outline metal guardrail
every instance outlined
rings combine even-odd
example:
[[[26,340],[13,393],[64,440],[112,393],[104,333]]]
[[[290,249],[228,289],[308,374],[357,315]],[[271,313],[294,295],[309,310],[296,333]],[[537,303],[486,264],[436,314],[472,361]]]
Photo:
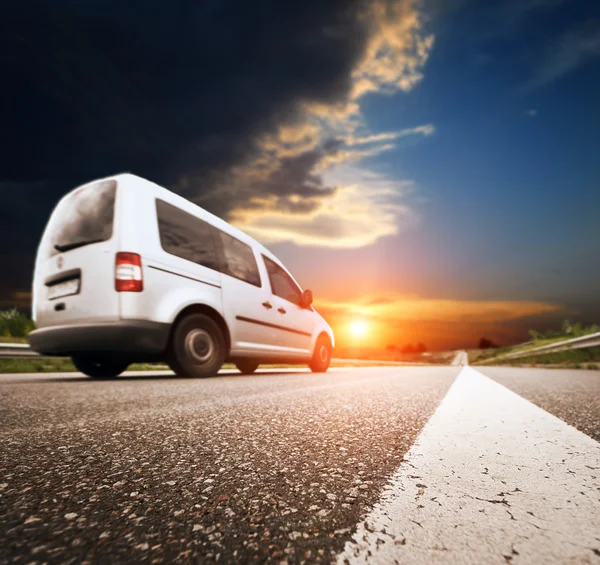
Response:
[[[600,332],[592,334],[525,350],[494,357],[481,362],[481,364],[486,364],[500,360],[526,357],[539,354],[555,352],[570,349],[580,349],[600,346]],[[49,358],[52,356],[43,356],[31,350],[28,344],[12,343],[0,343],[0,358],[11,359],[32,358]],[[333,358],[331,362],[338,363],[348,363],[397,366],[398,365],[414,365],[414,362],[389,361],[356,359]],[[468,364],[465,352],[458,351],[456,356],[451,363],[453,365],[464,365]]]
[[[51,356],[43,356],[31,350],[28,344],[10,343],[0,343],[0,358],[10,359],[35,358],[48,358]],[[377,365],[390,365],[388,366],[413,364],[415,363],[410,363],[394,361],[363,360],[357,359],[334,358],[332,360],[333,363],[351,363]]]
[[[600,332],[599,332],[571,339],[525,350],[506,354],[498,356],[482,361],[482,365],[501,360],[512,359],[533,356],[540,354],[549,353],[572,349],[582,349],[600,346]]]
[[[31,350],[28,344],[12,343],[0,343],[0,358],[10,359],[33,358],[42,358],[42,356],[35,352]]]

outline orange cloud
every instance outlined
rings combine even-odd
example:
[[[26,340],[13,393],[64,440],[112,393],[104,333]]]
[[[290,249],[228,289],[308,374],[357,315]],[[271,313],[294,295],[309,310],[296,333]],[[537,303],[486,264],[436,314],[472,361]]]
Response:
[[[268,135],[262,140],[261,149],[265,154],[269,154],[279,159],[300,154],[313,149],[320,143],[322,134],[322,128],[318,123],[311,121],[303,121],[296,124],[281,126],[275,134]]]
[[[404,321],[408,320],[431,321],[437,321],[497,323],[510,321],[521,318],[538,315],[559,310],[560,306],[551,303],[532,301],[487,301],[440,299],[433,299],[389,294],[362,298],[355,302],[341,302],[322,300],[317,302],[317,306],[330,312],[350,316],[362,316],[377,319],[383,321]]]
[[[435,133],[435,126],[432,124],[426,124],[417,127],[402,129],[404,130],[390,132],[386,132],[358,137],[350,136],[345,140],[347,145],[361,145],[374,143],[378,143],[386,141],[392,141],[404,137],[412,135],[421,135],[428,136]]]
[[[340,347],[357,345],[357,340],[352,336],[351,325],[356,320],[364,320],[369,326],[368,336],[360,340],[360,345],[370,347],[382,347],[389,343],[397,344],[423,342],[432,348],[464,347],[466,342],[475,345],[478,338],[485,335],[506,343],[518,340],[518,336],[523,334],[523,326],[529,318],[558,313],[562,310],[561,306],[553,303],[533,301],[487,301],[423,298],[416,296],[405,296],[389,293],[380,295],[366,296],[354,301],[316,300],[315,306],[333,326]]]
[[[390,3],[384,2],[375,2],[372,12],[374,30],[362,60],[353,73],[354,84],[351,94],[351,99],[357,99],[368,93],[381,91],[389,93],[399,90],[410,91],[423,77],[421,70],[428,58],[434,42],[434,36],[423,34],[422,17],[417,7],[417,2],[409,0]]]
[[[270,202],[262,200],[260,208],[240,210],[233,212],[232,224],[266,244],[284,241],[294,242],[298,245],[335,248],[356,248],[372,244],[380,238],[397,234],[416,223],[418,218],[411,208],[397,201],[407,190],[409,183],[392,182],[373,173],[365,174],[361,170],[346,166],[329,179],[331,184],[339,187],[329,195],[316,198],[303,198],[296,194],[287,199],[297,207],[287,212],[278,207],[278,198],[272,198]],[[304,203],[312,204],[306,212],[299,211],[297,205]],[[360,184],[346,184],[346,177],[360,180]]]
[[[283,123],[258,139],[252,160],[231,169],[228,179],[219,183],[213,182],[197,201],[202,206],[202,200],[234,200],[238,202],[230,217],[237,226],[266,244],[289,241],[302,245],[341,248],[355,248],[373,244],[380,238],[400,233],[415,223],[418,215],[407,200],[405,188],[410,181],[386,178],[373,172],[370,181],[363,161],[396,148],[394,141],[405,136],[431,136],[436,130],[431,123],[389,132],[370,133],[361,111],[359,99],[368,93],[389,93],[411,90],[422,78],[422,68],[428,58],[434,38],[424,33],[420,2],[413,0],[371,0],[359,14],[370,34],[363,52],[349,75],[350,87],[344,96],[333,101],[305,101],[298,107],[292,123]]]
[[[352,150],[344,149],[340,150],[333,154],[324,156],[315,168],[316,171],[323,171],[328,169],[334,165],[341,163],[352,163],[357,162],[365,158],[376,156],[386,151],[390,151],[396,147],[392,144],[382,144],[366,149],[359,150],[353,149]]]

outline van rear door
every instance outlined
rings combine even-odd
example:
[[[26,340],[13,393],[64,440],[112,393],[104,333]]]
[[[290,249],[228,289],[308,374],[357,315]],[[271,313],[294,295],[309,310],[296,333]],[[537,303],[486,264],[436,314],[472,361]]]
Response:
[[[116,222],[117,180],[109,179],[89,184],[73,191],[61,200],[54,211],[45,230],[38,252],[34,277],[34,314],[38,327],[78,323],[88,323],[116,321],[119,317],[119,299],[115,287],[115,256],[118,249]]]

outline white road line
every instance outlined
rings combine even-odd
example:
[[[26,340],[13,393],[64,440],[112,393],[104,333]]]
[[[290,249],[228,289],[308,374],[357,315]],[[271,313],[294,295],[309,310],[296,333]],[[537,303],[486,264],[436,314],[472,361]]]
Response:
[[[466,564],[518,564],[600,563],[600,444],[584,434],[473,369],[465,367],[407,455],[379,502],[359,525],[356,533],[338,557],[338,563],[415,564],[423,563]]]
[[[452,366],[468,366],[468,355],[466,351],[458,351],[455,357],[451,363]]]

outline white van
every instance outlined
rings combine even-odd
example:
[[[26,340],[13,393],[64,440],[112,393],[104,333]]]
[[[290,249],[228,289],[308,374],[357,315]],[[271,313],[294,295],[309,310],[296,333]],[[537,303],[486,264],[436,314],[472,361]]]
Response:
[[[225,360],[233,361],[242,373],[252,373],[262,363],[307,363],[314,372],[327,371],[335,339],[332,330],[312,306],[312,291],[302,290],[278,259],[254,239],[189,201],[153,183],[128,173],[82,185],[61,199],[50,218],[37,253],[33,286],[33,315],[38,327],[28,337],[32,349],[43,354],[70,356],[79,371],[96,378],[117,377],[132,362],[166,361],[179,376],[204,377],[215,375]]]

